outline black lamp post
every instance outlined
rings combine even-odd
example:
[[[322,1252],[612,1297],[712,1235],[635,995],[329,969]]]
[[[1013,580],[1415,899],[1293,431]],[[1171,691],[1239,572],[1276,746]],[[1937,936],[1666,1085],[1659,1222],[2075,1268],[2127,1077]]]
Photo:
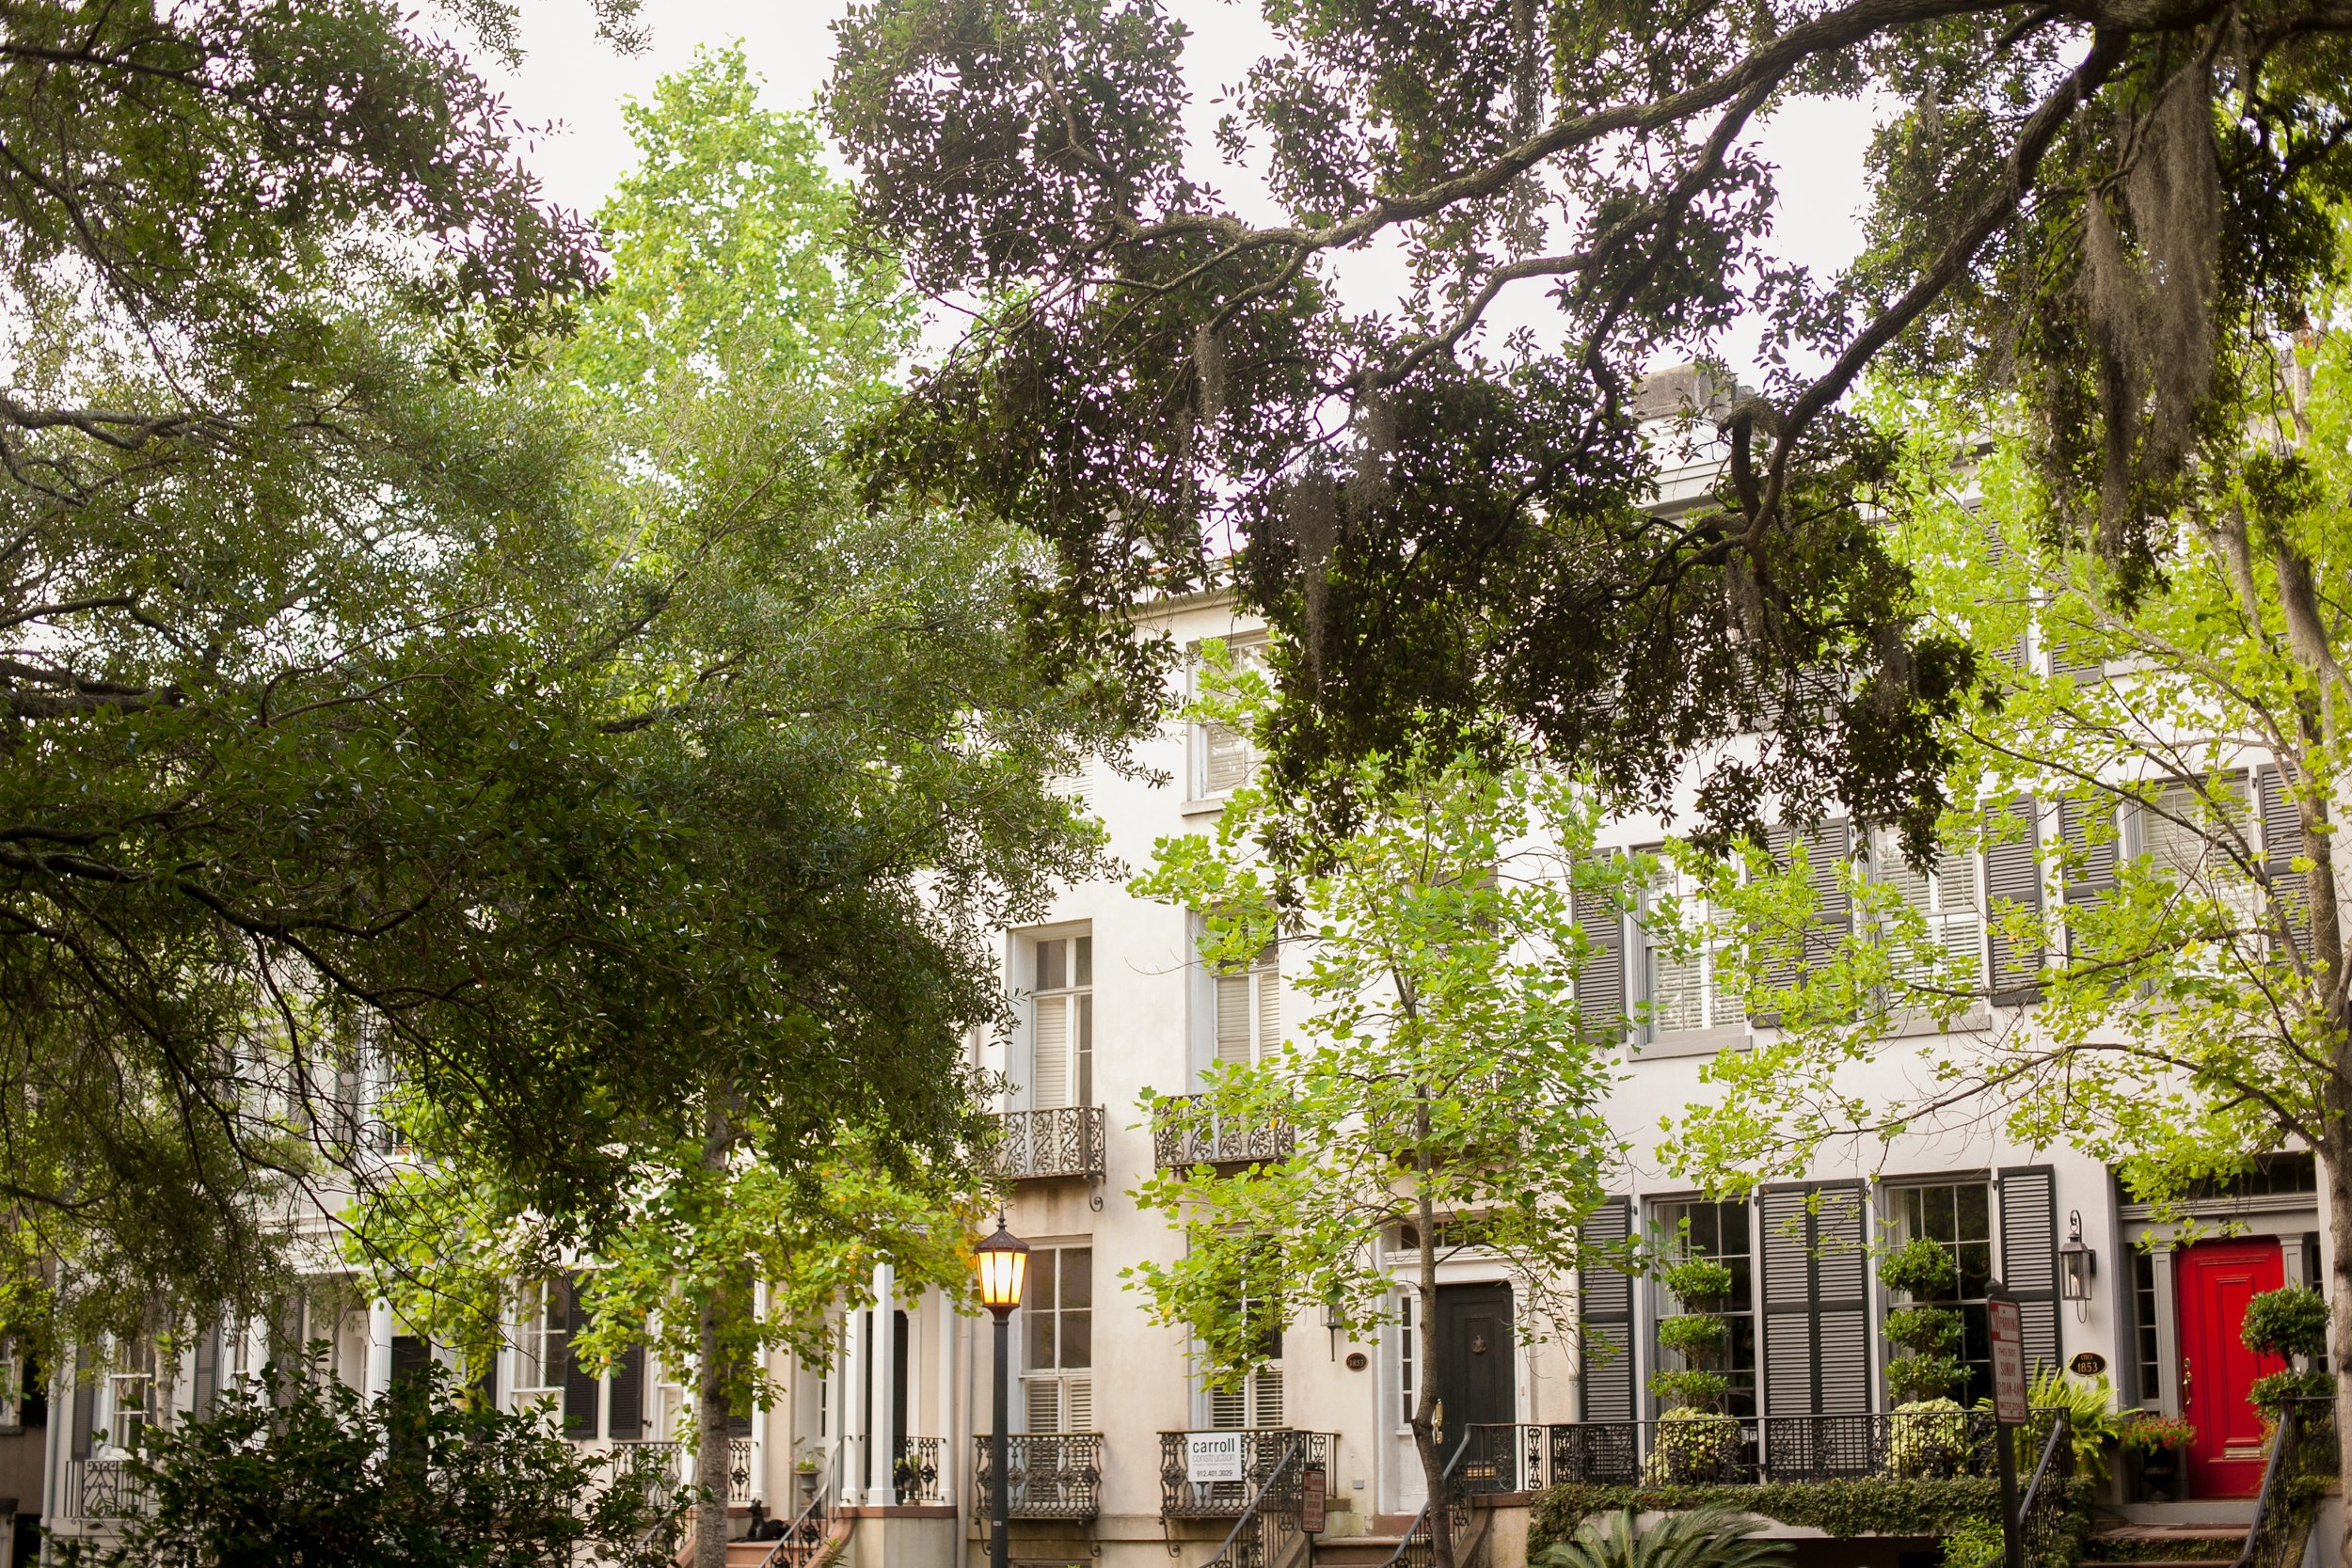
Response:
[[[991,1462],[992,1476],[990,1553],[991,1568],[1009,1568],[1009,1316],[1022,1302],[1029,1245],[1009,1232],[1001,1210],[996,1231],[975,1247],[975,1263],[980,1299],[993,1316],[993,1402]]]

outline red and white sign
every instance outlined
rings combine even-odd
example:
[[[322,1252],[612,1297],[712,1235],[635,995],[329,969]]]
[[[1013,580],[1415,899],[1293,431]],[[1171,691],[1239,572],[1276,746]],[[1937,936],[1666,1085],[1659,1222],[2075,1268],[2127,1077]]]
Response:
[[[1986,1303],[1990,1328],[1994,1408],[1997,1423],[2022,1425],[2028,1418],[2028,1397],[2021,1317],[2016,1301],[1996,1298]]]

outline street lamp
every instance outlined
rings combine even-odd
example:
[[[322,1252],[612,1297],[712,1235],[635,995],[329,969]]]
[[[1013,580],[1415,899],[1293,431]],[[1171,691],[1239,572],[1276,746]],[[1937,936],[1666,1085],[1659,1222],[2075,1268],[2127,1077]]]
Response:
[[[1009,1568],[1009,1316],[1021,1304],[1029,1246],[1008,1230],[1001,1210],[996,1231],[975,1246],[975,1263],[980,1299],[993,1316],[993,1402],[991,1462],[992,1476],[990,1568]]]

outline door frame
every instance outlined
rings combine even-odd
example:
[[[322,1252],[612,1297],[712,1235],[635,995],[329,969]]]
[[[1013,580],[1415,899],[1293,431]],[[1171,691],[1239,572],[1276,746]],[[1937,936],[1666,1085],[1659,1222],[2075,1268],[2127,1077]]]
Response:
[[[2185,1452],[2185,1493],[2192,1498],[2250,1497],[2259,1490],[2264,1461],[2258,1456],[2230,1459],[2198,1455],[2206,1431],[2199,1413],[2214,1407],[2190,1408],[2201,1391],[2223,1386],[2220,1370],[2201,1366],[2201,1352],[2218,1325],[2206,1322],[2204,1304],[2198,1296],[2207,1271],[2249,1265],[2256,1273],[2273,1275],[2280,1286],[2287,1282],[2282,1239],[2271,1234],[2204,1240],[2174,1250],[2172,1276],[2179,1360],[2173,1373],[2176,1388],[2186,1375],[2178,1409],[2200,1432]],[[2267,1364],[2277,1358],[2257,1356],[2256,1375],[2278,1369]],[[2229,1466],[2222,1476],[2214,1475],[2216,1467]]]

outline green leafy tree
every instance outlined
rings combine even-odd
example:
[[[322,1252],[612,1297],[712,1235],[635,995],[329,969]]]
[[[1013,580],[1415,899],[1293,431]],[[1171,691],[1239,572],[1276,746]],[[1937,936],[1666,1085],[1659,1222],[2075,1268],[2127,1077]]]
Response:
[[[231,1386],[203,1418],[145,1428],[128,1469],[151,1502],[111,1544],[62,1542],[68,1562],[194,1568],[230,1562],[331,1561],[365,1568],[517,1568],[588,1556],[627,1568],[659,1568],[669,1561],[665,1529],[684,1501],[615,1468],[615,1456],[589,1454],[547,1431],[535,1416],[471,1408],[452,1398],[443,1370],[432,1366],[371,1402],[314,1367],[296,1370],[271,1363],[256,1380]]]
[[[1931,612],[2000,661],[1998,692],[1958,725],[1953,799],[1985,805],[1947,818],[1941,847],[1963,854],[1989,845],[2039,860],[2039,891],[1994,901],[1994,974],[1950,949],[1890,887],[1838,870],[1876,917],[1794,983],[1772,986],[1752,966],[1763,1005],[1782,1012],[1782,1035],[1705,1069],[1723,1098],[1694,1113],[1668,1151],[1683,1169],[1715,1184],[1803,1166],[1825,1143],[1993,1119],[2026,1146],[2070,1144],[2112,1163],[2140,1198],[2169,1204],[2292,1142],[2315,1154],[2332,1227],[2334,1340],[2352,1345],[2352,954],[2333,840],[2346,784],[2346,573],[2352,570],[2352,366],[2333,298],[2312,332],[2270,347],[2239,373],[2252,391],[2231,406],[2239,447],[2169,523],[2168,572],[2139,594],[2125,593],[2111,560],[2069,546],[2052,487],[2013,409],[1958,401],[1889,410],[1910,421],[1915,456],[1885,499]],[[1957,1022],[1991,993],[2034,1005],[1988,1027],[1928,1037],[1915,1074],[1886,1075],[1895,1026],[1924,1014]],[[1804,877],[1722,887],[1737,920],[1803,924]],[[2027,634],[2057,673],[2018,657]]]
[[[1147,1097],[1156,1125],[1206,1150],[1232,1128],[1279,1127],[1291,1151],[1238,1168],[1204,1164],[1157,1172],[1136,1193],[1141,1207],[1168,1215],[1185,1236],[1182,1256],[1130,1270],[1155,1318],[1190,1331],[1220,1383],[1245,1379],[1265,1361],[1271,1332],[1304,1313],[1327,1311],[1359,1336],[1389,1317],[1399,1283],[1416,1292],[1416,1322],[1433,1323],[1439,1264],[1469,1248],[1502,1258],[1518,1282],[1519,1323],[1530,1337],[1566,1330],[1573,1321],[1562,1284],[1587,1256],[1580,1237],[1622,1147],[1601,1114],[1619,1049],[1610,1033],[1584,1027],[1572,990],[1586,942],[1572,917],[1572,881],[1606,897],[1622,895],[1620,866],[1574,856],[1590,845],[1594,808],[1565,784],[1529,768],[1496,775],[1467,760],[1407,764],[1368,759],[1358,784],[1375,809],[1311,871],[1290,878],[1266,859],[1263,843],[1279,802],[1258,787],[1235,793],[1213,834],[1163,838],[1136,892],[1202,914],[1201,961],[1215,969],[1244,967],[1275,942],[1310,1010],[1264,1060],[1215,1067],[1198,1098]],[[1431,1499],[1443,1498],[1448,1453],[1439,1441],[1434,1336],[1422,1335],[1410,1424]],[[1228,722],[1249,723],[1263,710],[1264,681],[1253,673],[1208,708]],[[1453,1563],[1451,1528],[1442,1505],[1430,1511],[1439,1568]]]
[[[868,498],[836,462],[840,430],[886,393],[912,325],[897,274],[853,243],[848,192],[823,171],[821,142],[802,118],[762,110],[739,54],[706,55],[629,112],[642,157],[602,215],[616,275],[550,364],[548,395],[596,459],[579,504],[619,601],[639,607],[611,656],[612,729],[631,738],[631,794],[659,824],[670,872],[651,897],[611,906],[616,935],[660,927],[660,970],[631,976],[660,1007],[626,1020],[633,1038],[615,1065],[604,1056],[604,1020],[552,1012],[532,1022],[546,1048],[578,1069],[579,1098],[555,1113],[579,1150],[564,1182],[473,1134],[496,1101],[441,1081],[417,1089],[425,1173],[377,1202],[360,1235],[388,1288],[455,1343],[494,1338],[516,1286],[563,1260],[591,1266],[592,1355],[650,1335],[675,1366],[691,1369],[704,1477],[723,1475],[726,1416],[766,1396],[757,1353],[785,1348],[815,1367],[829,1359],[822,1304],[862,1300],[878,1257],[897,1260],[910,1286],[962,1284],[963,1212],[987,1132],[964,1043],[1005,1014],[990,938],[1038,914],[1055,880],[1098,870],[1102,832],[1057,785],[1120,743],[1119,717],[1084,689],[1055,686],[1030,653],[1014,609],[1024,548],[1009,530],[909,497]],[[697,1553],[723,1560],[724,1497],[705,1497]],[[610,961],[644,962],[630,941]]]
[[[1846,401],[1873,365],[2012,392],[2068,529],[2098,544],[2126,587],[2153,583],[2177,499],[2211,491],[2252,341],[2300,325],[2315,286],[2335,271],[2325,211],[2345,189],[2345,12],[2335,0],[2131,6],[2096,1],[2024,12],[2003,0],[1683,9],[1569,0],[1265,0],[1266,52],[1232,81],[1212,150],[1187,144],[1186,26],[1164,0],[870,0],[845,20],[827,107],[879,231],[902,246],[919,289],[988,308],[870,445],[875,461],[1023,523],[1056,550],[1043,626],[1077,649],[1122,639],[1130,606],[1223,578],[1289,640],[1271,766],[1343,829],[1350,760],[1426,735],[1439,753],[1532,733],[1558,761],[1663,806],[1690,769],[1716,847],[1775,794],[1931,832],[1951,752],[1947,730],[1977,672],[1966,646],[1918,615],[1909,572],[1857,504],[1897,452]],[[1773,111],[1810,96],[1890,106],[1868,149],[1865,254],[1829,274],[1775,257],[1781,177],[1755,138]],[[1661,517],[1650,487],[1687,452],[1643,437],[1639,417],[1682,404],[1727,459],[1713,504]],[[1722,372],[1644,388],[1650,366],[1729,349],[1736,323],[1761,318],[1764,386],[1742,392]],[[1339,282],[1351,253],[1393,246],[1408,278],[1392,308],[1358,308]],[[1279,209],[1264,215],[1231,196],[1225,164]],[[1539,322],[1506,331],[1494,319],[1516,297]]]

